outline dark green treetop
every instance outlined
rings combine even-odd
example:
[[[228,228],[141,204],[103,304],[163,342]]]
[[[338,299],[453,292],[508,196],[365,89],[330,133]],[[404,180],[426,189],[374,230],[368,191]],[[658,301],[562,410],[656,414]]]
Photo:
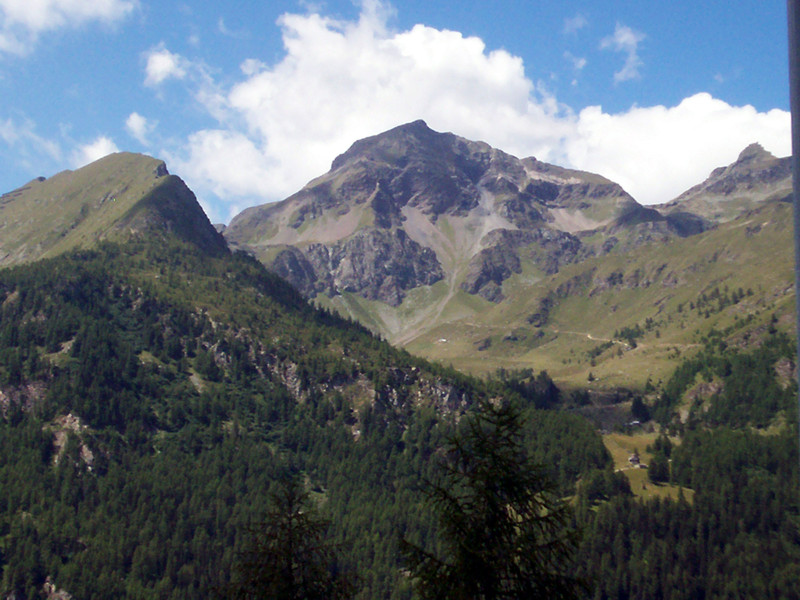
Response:
[[[522,440],[522,420],[520,412],[510,403],[483,402],[475,413],[464,419],[458,433],[451,438],[440,465],[441,477],[427,486],[428,497],[439,518],[439,536],[442,552],[438,554],[406,541],[401,544],[419,593],[424,598],[472,599],[577,598],[580,588],[579,582],[569,574],[570,561],[576,544],[575,532],[568,528],[569,508],[559,500],[541,467],[527,456]]]
[[[224,594],[227,598],[285,600],[334,600],[351,598],[353,594],[352,580],[337,568],[336,548],[327,538],[328,523],[317,514],[299,477],[295,475],[284,478],[270,493],[270,507],[262,523],[250,529],[250,538],[247,548],[242,552],[236,568],[238,576]]]

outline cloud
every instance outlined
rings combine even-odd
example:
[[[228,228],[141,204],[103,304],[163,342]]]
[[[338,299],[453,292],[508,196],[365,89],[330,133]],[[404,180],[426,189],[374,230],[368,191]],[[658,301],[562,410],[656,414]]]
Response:
[[[188,142],[191,152],[188,160],[192,174],[216,195],[225,197],[238,196],[253,196],[262,197],[269,196],[276,181],[274,173],[270,172],[270,160],[256,144],[242,133],[220,130],[203,130],[192,134]],[[226,173],[223,178],[219,173]]]
[[[125,125],[127,132],[144,146],[148,146],[149,144],[148,136],[155,126],[141,115],[135,112],[130,114],[126,120]]]
[[[183,79],[187,73],[188,61],[179,54],[175,54],[166,49],[163,43],[153,48],[152,48],[145,54],[146,58],[145,77],[145,85],[150,86],[156,86],[162,83],[168,79]]]
[[[144,85],[153,88],[158,88],[165,82],[169,80],[183,81],[186,87],[192,90],[193,99],[213,118],[222,121],[228,120],[231,115],[225,99],[221,94],[218,87],[214,82],[209,70],[203,62],[190,60],[182,55],[169,51],[162,42],[144,53],[145,63],[145,74]]]
[[[80,146],[74,150],[71,156],[71,161],[73,168],[79,168],[106,156],[119,151],[115,143],[109,138],[105,136],[99,136],[94,141]]]
[[[735,107],[701,93],[673,107],[637,107],[612,115],[595,106],[577,112],[559,102],[542,83],[528,79],[522,60],[503,50],[489,50],[481,39],[421,25],[400,32],[387,28],[387,9],[375,2],[354,21],[336,20],[317,13],[284,15],[279,21],[286,54],[272,65],[259,56],[242,61],[240,77],[226,88],[206,79],[186,77],[186,85],[195,86],[194,95],[218,124],[196,132],[161,153],[213,211],[212,220],[228,220],[233,209],[285,198],[330,168],[332,160],[357,140],[421,117],[437,131],[450,131],[469,139],[481,140],[519,157],[530,156],[555,164],[598,172],[620,183],[642,203],[665,202],[705,178],[713,168],[731,162],[748,143],[758,141],[775,154],[789,154],[789,117],[785,111],[758,112],[751,107]],[[641,34],[634,34],[632,47],[634,55]]]
[[[57,143],[39,136],[35,131],[35,123],[26,119],[21,123],[9,118],[4,121],[0,121],[0,139],[8,146],[12,148],[25,159],[36,157],[57,161],[61,160],[61,150]]]
[[[747,145],[759,141],[766,149],[779,156],[791,155],[790,130],[790,113],[776,109],[762,114],[751,106],[732,106],[706,93],[699,93],[684,100],[674,107],[634,107],[622,114],[606,114],[597,105],[580,111],[572,134],[563,141],[566,162],[579,168],[599,173],[620,184],[641,203],[649,204],[669,201],[707,177],[714,168],[730,164]]]
[[[615,51],[624,53],[626,56],[625,62],[622,68],[614,74],[614,81],[617,83],[641,77],[640,76],[639,69],[644,65],[638,55],[638,45],[645,39],[645,35],[617,22],[615,29],[614,34],[602,39],[600,45],[600,49],[612,49]]]
[[[211,191],[246,197],[274,200],[292,194],[313,177],[327,171],[336,155],[346,150],[354,140],[421,117],[438,130],[455,130],[467,137],[484,138],[509,151],[523,148],[515,142],[523,137],[537,142],[524,145],[542,153],[560,137],[561,124],[546,115],[562,109],[525,76],[522,60],[502,50],[488,51],[480,39],[455,32],[418,25],[407,31],[389,32],[385,20],[389,10],[373,2],[356,21],[339,21],[317,14],[286,14],[279,20],[287,55],[276,64],[267,65],[254,58],[242,63],[243,79],[215,98],[223,105],[216,109],[227,135],[219,131],[201,131],[189,137],[183,150],[174,151],[173,167]],[[244,151],[256,176],[242,178],[241,170],[229,171],[218,158]],[[208,160],[200,160],[213,145],[214,153]]]
[[[128,16],[138,5],[137,0],[0,0],[0,51],[21,54],[31,51],[40,34],[66,27],[76,27],[89,22],[97,21],[107,23],[114,23]]]
[[[246,39],[250,37],[249,32],[245,30],[232,30],[225,24],[224,19],[220,17],[217,23],[217,28],[220,33],[225,36],[240,40]]]
[[[586,17],[582,14],[578,14],[573,17],[565,19],[564,24],[562,31],[566,34],[570,34],[575,33],[588,25],[588,21]]]
[[[581,71],[585,67],[587,63],[587,59],[584,57],[578,57],[574,55],[567,50],[564,54],[565,59],[567,59],[572,65],[575,71]]]

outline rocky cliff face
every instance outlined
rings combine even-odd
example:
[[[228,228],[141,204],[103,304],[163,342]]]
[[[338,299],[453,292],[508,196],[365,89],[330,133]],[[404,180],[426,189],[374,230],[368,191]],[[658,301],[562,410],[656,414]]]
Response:
[[[587,252],[577,237],[568,233],[544,227],[526,230],[514,230],[496,229],[485,237],[486,247],[475,255],[470,261],[461,288],[471,294],[476,294],[492,302],[503,301],[502,283],[513,274],[521,272],[524,259],[540,266],[543,273],[548,274],[556,273],[562,265],[571,263]]]
[[[351,291],[370,300],[378,300],[393,306],[399,305],[405,291],[420,285],[430,285],[443,278],[443,271],[432,250],[421,246],[409,238],[402,229],[376,229],[360,230],[349,238],[330,244],[313,243],[302,250],[289,245],[277,255],[271,267],[274,271],[295,285],[304,295],[312,296],[318,293],[334,294]]]
[[[307,295],[352,293],[394,306],[400,305],[409,290],[445,280],[453,294],[457,288],[496,303],[503,299],[502,283],[510,276],[521,271],[523,262],[532,261],[536,269],[549,275],[580,255],[595,252],[584,248],[575,234],[614,224],[620,218],[641,207],[619,186],[601,176],[557,167],[531,158],[520,160],[486,144],[431,130],[423,121],[417,121],[357,142],[333,161],[331,170],[283,202],[248,209],[233,220],[223,233],[231,245],[252,251],[275,271],[290,280]]]

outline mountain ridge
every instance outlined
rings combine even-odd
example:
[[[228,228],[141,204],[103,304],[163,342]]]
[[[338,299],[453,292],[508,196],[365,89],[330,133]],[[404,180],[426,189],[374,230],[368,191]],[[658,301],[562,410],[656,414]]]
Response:
[[[709,225],[727,222],[769,199],[782,199],[791,193],[791,157],[778,158],[768,152],[758,143],[753,143],[744,148],[734,163],[714,169],[704,181],[694,186],[671,201],[655,207],[666,216],[681,214],[693,214],[705,220]]]
[[[122,152],[109,155],[79,169],[63,171],[49,178],[39,178],[0,197],[0,265],[17,264],[57,255],[72,249],[91,247],[97,240],[118,240],[147,233],[179,237],[212,253],[227,252],[227,246],[219,233],[213,228],[192,192],[178,176],[170,175],[163,161],[141,154]]]
[[[330,296],[348,291],[398,307],[411,289],[443,280],[451,281],[453,287],[495,302],[502,298],[501,283],[516,267],[515,260],[498,269],[489,256],[518,249],[507,244],[530,245],[542,239],[560,238],[563,245],[574,246],[574,234],[612,224],[624,225],[629,216],[647,211],[618,185],[601,176],[551,165],[532,158],[520,160],[483,142],[470,141],[450,133],[435,132],[420,120],[356,142],[332,162],[331,170],[282,202],[248,208],[233,219],[223,233],[231,245],[249,250],[312,297],[324,289]],[[366,255],[366,266],[351,265],[347,258],[354,256],[353,240],[366,235],[375,241],[374,250]],[[392,282],[379,294],[369,282],[390,277]],[[392,254],[395,266],[382,270],[389,247],[405,251]],[[422,259],[428,266],[428,277],[422,277],[414,267]],[[491,234],[496,231],[531,231],[531,236]],[[550,266],[564,261],[555,256],[545,259]],[[330,262],[330,256],[340,254],[341,258]],[[311,275],[323,284],[312,284]]]
[[[486,372],[504,363],[513,348],[529,362],[543,361],[558,380],[575,382],[587,376],[592,366],[581,360],[575,369],[568,353],[569,319],[582,324],[584,337],[611,340],[615,329],[635,329],[668,313],[673,323],[687,320],[678,313],[678,305],[708,293],[704,280],[681,270],[680,263],[734,289],[774,285],[769,275],[745,269],[741,281],[716,261],[709,267],[688,264],[698,244],[724,244],[716,229],[750,232],[740,240],[744,252],[766,253],[783,278],[786,261],[779,247],[769,249],[761,243],[766,224],[781,221],[789,182],[788,159],[776,159],[757,144],[746,147],[733,164],[715,169],[707,179],[666,205],[643,206],[606,177],[547,164],[531,157],[520,160],[486,144],[431,130],[421,120],[358,141],[333,161],[331,169],[282,202],[246,209],[224,232],[230,245],[247,250],[318,303],[363,323],[386,338],[428,358],[448,361],[470,371]],[[695,340],[666,321],[661,331],[679,347],[691,347]],[[626,311],[608,295],[622,290],[656,306],[656,311],[625,301]],[[627,375],[611,379],[643,385],[648,370],[627,369]],[[670,367],[669,351],[655,357],[653,376]],[[738,250],[703,253],[712,262],[721,254],[742,255]],[[634,361],[641,350],[628,349],[622,362]],[[556,363],[540,347],[555,348]],[[559,322],[555,327],[540,316],[546,313]],[[655,296],[656,289],[668,290],[666,298]],[[691,286],[684,292],[669,291],[680,285]],[[597,315],[587,323],[581,311]],[[373,240],[373,248],[366,247],[362,238]],[[711,323],[697,322],[701,332]]]
[[[447,361],[468,371],[485,373],[504,364],[510,351],[527,364],[543,364],[561,382],[576,382],[592,373],[598,381],[604,369],[569,356],[568,337],[579,331],[585,340],[600,339],[631,351],[614,330],[636,328],[669,316],[658,332],[679,347],[691,348],[695,341],[686,331],[673,329],[675,321],[689,327],[679,307],[708,292],[703,276],[716,284],[763,290],[762,304],[784,314],[786,294],[765,291],[779,285],[768,271],[723,269],[719,256],[767,256],[781,280],[786,259],[780,247],[764,246],[765,233],[782,240],[786,196],[773,191],[786,185],[785,164],[754,144],[745,149],[734,164],[714,170],[707,181],[686,191],[703,200],[702,190],[730,180],[750,190],[751,198],[726,221],[703,218],[676,202],[668,206],[641,206],[619,186],[602,176],[551,165],[531,157],[521,160],[485,144],[434,131],[421,120],[357,142],[331,163],[334,168],[282,202],[244,210],[222,233],[209,224],[191,191],[157,159],[126,153],[112,155],[82,169],[36,180],[2,197],[0,221],[8,232],[11,216],[22,222],[22,239],[0,235],[5,264],[28,262],[106,240],[117,241],[152,235],[186,241],[213,255],[228,252],[228,247],[248,251],[317,304],[362,323],[391,342],[427,358]],[[646,372],[628,368],[605,382],[642,385]],[[667,350],[655,358],[653,373],[662,373],[674,361]],[[690,262],[691,257],[710,244],[709,267]],[[729,250],[716,230],[738,238],[741,250]],[[624,362],[635,361],[638,351],[623,352]],[[702,332],[716,320],[693,324]],[[650,340],[651,349],[669,344]],[[612,354],[601,355],[606,367]],[[447,191],[459,181],[457,194]],[[51,210],[59,203],[70,210]]]

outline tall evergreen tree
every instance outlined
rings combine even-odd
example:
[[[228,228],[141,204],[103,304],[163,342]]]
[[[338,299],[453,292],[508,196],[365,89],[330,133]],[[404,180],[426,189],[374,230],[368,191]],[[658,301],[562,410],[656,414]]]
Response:
[[[335,548],[327,539],[328,523],[319,516],[309,502],[308,495],[298,477],[294,476],[282,481],[270,495],[271,506],[263,523],[250,531],[252,535],[247,548],[242,554],[236,569],[239,577],[226,592],[225,597],[248,599],[295,600],[334,600],[350,598],[353,592],[352,580],[337,569]]]
[[[428,486],[429,499],[439,518],[439,540],[444,554],[440,556],[404,540],[402,547],[419,592],[423,598],[458,600],[544,598],[564,599],[578,597],[581,585],[569,573],[570,561],[576,545],[576,533],[568,528],[569,510],[556,496],[542,469],[527,456],[522,441],[522,419],[518,410],[510,404],[495,404],[486,402],[465,421],[460,430],[447,445],[439,479]]]

